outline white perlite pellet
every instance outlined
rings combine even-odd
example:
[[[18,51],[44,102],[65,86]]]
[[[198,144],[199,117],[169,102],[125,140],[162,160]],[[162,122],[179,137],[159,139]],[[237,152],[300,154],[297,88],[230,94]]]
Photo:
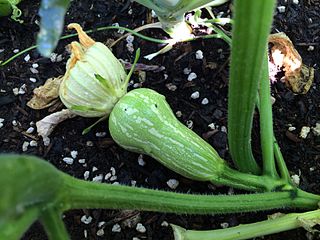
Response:
[[[146,232],[146,228],[142,225],[144,224],[138,223],[136,227],[136,230],[141,233],[145,233]]]
[[[79,159],[78,161],[80,164],[84,164],[85,163],[85,159]]]
[[[103,174],[100,174],[96,176],[91,180],[94,182],[102,182],[103,178]]]
[[[188,120],[186,123],[187,127],[190,129],[194,128],[193,127],[193,121],[192,120]]]
[[[193,99],[197,99],[201,96],[200,95],[199,91],[194,91],[196,92],[192,93],[190,97]]]
[[[121,227],[118,223],[114,225],[113,226],[111,231],[114,232],[121,232]]]
[[[39,72],[37,69],[33,68],[29,68],[30,71],[34,74],[38,74]]]
[[[24,58],[24,61],[27,62],[29,61],[31,57],[30,56],[28,53]]]
[[[146,164],[146,163],[143,158],[143,156],[141,153],[138,158],[138,164],[141,166],[145,166]]]
[[[179,183],[179,181],[175,179],[170,179],[166,182],[168,186],[172,189],[176,189],[178,187]]]
[[[15,49],[14,48],[13,53],[17,53],[21,50],[18,49]]]
[[[29,78],[29,82],[30,81],[34,83],[38,80],[35,78],[31,78],[33,77]]]
[[[210,129],[215,130],[216,128],[215,124],[214,123],[210,123],[208,126]]]
[[[70,154],[73,159],[77,158],[78,152],[79,151],[74,150],[70,152]]]
[[[104,229],[99,229],[96,233],[97,236],[103,236],[104,234]]]
[[[22,151],[25,152],[28,150],[28,147],[30,143],[26,141],[24,141],[22,145]]]
[[[34,127],[29,127],[26,131],[26,133],[30,134],[33,133],[34,129]]]
[[[23,84],[19,89],[18,94],[22,95],[26,93],[26,88],[27,90],[26,84]]]
[[[105,137],[106,136],[106,132],[97,132],[96,135],[96,137]]]
[[[293,183],[297,186],[299,186],[300,182],[300,178],[299,175],[295,174],[291,176],[291,179]]]
[[[92,141],[87,141],[86,144],[86,146],[91,147],[94,145]]]
[[[204,98],[201,103],[203,105],[207,105],[209,102],[210,101],[206,98]]]
[[[320,123],[316,123],[316,126],[314,127],[312,127],[313,134],[316,136],[320,136]]]
[[[299,0],[293,0],[292,2],[297,5],[299,4]]]
[[[184,68],[183,71],[184,74],[187,75],[191,73],[191,68]]]
[[[111,177],[112,176],[111,173],[107,173],[105,176],[105,180],[109,180]]]
[[[63,160],[66,164],[72,165],[74,161],[74,159],[70,157],[64,157]]]
[[[33,63],[32,66],[32,68],[36,68],[35,69],[39,67],[40,66],[36,63]]]
[[[2,118],[0,118],[0,128],[3,127],[4,123],[3,125],[4,119]]]
[[[113,177],[116,173],[116,171],[114,167],[111,167],[110,170]]]
[[[92,222],[93,218],[90,216],[83,215],[81,218],[81,222],[83,222],[85,224],[90,224]]]
[[[89,177],[90,173],[89,171],[85,171],[84,174],[84,178],[86,181]]]
[[[98,170],[98,168],[94,166],[92,168],[92,172],[94,172]]]
[[[308,135],[310,131],[310,127],[304,126],[303,126],[300,133],[300,137],[304,139],[307,138]]]
[[[221,131],[227,133],[227,128],[224,126],[222,126],[221,129]]]
[[[113,181],[117,180],[117,176],[111,176],[109,180],[112,181]]]
[[[196,59],[202,60],[203,58],[203,52],[201,50],[197,50],[196,53],[195,57],[196,55]]]
[[[162,227],[168,227],[169,225],[167,221],[163,221],[161,224]]]
[[[225,222],[223,223],[221,223],[220,226],[224,229],[229,227],[229,223]]]
[[[37,142],[38,141],[32,140],[30,142],[30,146],[32,147],[36,147],[38,145]]]
[[[190,81],[191,81],[197,78],[197,74],[193,72],[191,72],[188,76],[187,80]]]
[[[284,6],[278,6],[277,8],[279,12],[280,13],[284,13],[286,11],[286,7]]]
[[[293,131],[297,129],[295,128],[297,127],[291,126],[287,129],[291,132]]]

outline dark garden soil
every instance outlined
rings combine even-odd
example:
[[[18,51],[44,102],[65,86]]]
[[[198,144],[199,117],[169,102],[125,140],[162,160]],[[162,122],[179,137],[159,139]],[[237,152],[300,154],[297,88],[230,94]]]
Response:
[[[16,152],[39,156],[53,164],[59,169],[77,178],[83,179],[85,171],[89,171],[89,181],[100,174],[104,176],[114,168],[117,179],[103,181],[123,184],[170,191],[207,194],[239,193],[239,191],[223,187],[217,187],[207,183],[191,181],[180,176],[167,169],[149,157],[143,156],[144,166],[138,163],[139,155],[124,150],[113,142],[109,134],[106,122],[100,123],[89,134],[81,136],[82,130],[97,120],[78,117],[65,121],[57,127],[50,137],[51,141],[50,146],[44,146],[36,131],[29,133],[25,132],[37,121],[48,115],[48,110],[35,111],[26,106],[34,88],[43,84],[46,79],[64,74],[68,54],[65,47],[70,41],[64,39],[55,51],[63,57],[62,62],[53,62],[40,56],[35,50],[31,51],[29,61],[24,60],[25,54],[0,69],[0,118],[4,119],[3,126],[0,130],[0,153]],[[133,78],[135,85],[151,88],[165,95],[174,112],[180,111],[179,120],[184,123],[193,123],[193,130],[205,138],[219,153],[223,158],[230,160],[227,149],[227,137],[225,131],[227,124],[227,95],[229,55],[230,51],[228,45],[218,38],[178,44],[169,52],[150,61],[140,58],[141,63],[164,66],[165,70],[158,72],[146,72],[145,82],[141,83],[137,74]],[[280,81],[272,85],[272,94],[276,100],[273,106],[275,132],[291,174],[300,175],[300,188],[320,195],[320,137],[315,136],[311,131],[305,140],[299,137],[302,126],[314,127],[320,120],[320,78],[319,74],[320,38],[320,4],[318,0],[300,0],[298,4],[282,0],[278,4],[286,7],[285,13],[276,13],[273,32],[283,31],[290,37],[306,64],[315,68],[315,80],[309,92],[305,95],[296,95],[286,88]],[[225,225],[232,226],[266,219],[267,215],[277,211],[242,214],[199,216],[190,216],[150,212],[97,210],[75,210],[66,213],[64,219],[72,239],[91,239],[169,239],[173,239],[171,229],[165,223],[173,223],[189,229],[218,229]],[[117,22],[122,26],[133,28],[140,26],[150,18],[150,12],[141,6],[128,0],[88,0],[86,1],[73,1],[66,17],[66,23],[77,22],[87,29],[110,25]],[[13,55],[15,49],[22,50],[35,44],[39,18],[37,14],[39,5],[38,1],[25,1],[21,3],[23,25],[3,17],[0,21],[0,59],[4,60]],[[264,237],[264,239],[313,239],[302,229]],[[143,56],[161,49],[159,45],[142,40],[135,37],[134,44],[135,49],[140,47]],[[126,49],[126,42],[124,39],[112,49],[117,58],[132,61],[134,56]],[[42,240],[47,239],[40,224],[35,223],[22,239]],[[90,35],[96,40],[105,42],[109,39],[116,39],[121,35],[115,31],[105,31]],[[147,230],[143,233],[139,232],[133,227],[128,227],[128,219],[142,223]],[[258,127],[253,128],[253,143],[255,155],[259,156]],[[78,151],[78,156],[72,165],[66,164],[62,159],[71,155],[71,151]],[[187,67],[197,74],[197,78],[190,82],[182,71]],[[159,30],[149,30],[144,33],[150,36],[165,38],[165,34]],[[177,179],[180,184],[174,191],[165,183],[170,179]],[[27,93],[16,96],[12,93],[14,88],[20,88],[25,83]],[[229,5],[214,10],[215,14],[222,11],[224,17],[230,14]],[[37,147],[29,146],[25,152],[22,151],[23,142],[37,141]],[[80,218],[85,215],[93,217],[91,223],[85,225]],[[194,57],[197,50],[202,50],[204,57],[201,61]],[[111,232],[115,224],[121,225],[121,232]],[[190,97],[194,91],[199,91],[200,96],[197,100]],[[30,69],[34,63],[39,65],[36,69],[39,73],[32,73]],[[215,123],[216,130],[212,131],[207,125]],[[202,105],[203,98],[210,100],[208,104]],[[97,137],[96,133],[105,133],[105,136]],[[289,126],[296,127],[292,132],[288,130]],[[85,158],[85,164],[77,162]],[[37,82],[32,82],[29,78],[35,78]],[[176,90],[172,92],[172,85],[176,86]]]

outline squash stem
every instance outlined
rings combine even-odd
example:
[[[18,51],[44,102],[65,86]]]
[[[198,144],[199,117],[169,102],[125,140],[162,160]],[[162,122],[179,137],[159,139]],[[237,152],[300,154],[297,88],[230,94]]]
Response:
[[[117,185],[96,183],[75,179],[65,174],[64,187],[66,191],[64,191],[64,196],[60,205],[63,211],[71,209],[84,208],[90,209],[95,208],[120,209],[133,209],[147,211],[156,211],[176,213],[191,214],[226,213],[245,212],[271,209],[275,208],[294,207],[314,209],[317,208],[320,196],[312,195],[303,195],[298,192],[293,195],[291,191],[281,192],[275,192],[248,194],[232,195],[199,195],[185,194],[140,188]]]
[[[282,215],[272,219],[249,224],[242,224],[235,227],[224,229],[211,230],[201,231],[191,230],[187,230],[181,227],[171,224],[174,231],[175,240],[237,240],[253,238],[289,230],[297,228],[302,227],[312,228],[313,224],[319,221],[320,217],[320,210],[316,210],[303,213],[293,213]]]

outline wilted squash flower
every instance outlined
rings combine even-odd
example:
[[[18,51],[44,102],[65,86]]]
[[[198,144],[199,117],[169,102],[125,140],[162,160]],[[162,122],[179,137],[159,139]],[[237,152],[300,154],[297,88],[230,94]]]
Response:
[[[80,42],[71,42],[71,56],[67,63],[66,71],[59,89],[59,94],[60,98],[66,107],[76,114],[85,117],[100,117],[109,115],[114,106],[117,102],[127,91],[127,75],[121,63],[105,45],[90,38],[82,29],[79,24],[73,23],[68,25],[69,30],[73,28],[77,31]]]

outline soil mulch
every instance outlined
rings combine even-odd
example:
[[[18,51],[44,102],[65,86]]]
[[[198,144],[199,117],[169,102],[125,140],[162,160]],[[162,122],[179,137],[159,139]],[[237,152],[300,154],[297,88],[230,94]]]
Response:
[[[60,42],[55,52],[62,57],[62,61],[54,62],[41,56],[34,50],[30,52],[30,60],[26,61],[25,54],[0,69],[0,118],[4,119],[3,126],[0,130],[0,153],[23,153],[42,157],[63,171],[77,178],[84,179],[84,172],[89,171],[89,181],[99,175],[115,171],[115,177],[104,182],[114,183],[181,192],[211,194],[240,193],[232,189],[186,179],[165,168],[150,157],[143,156],[144,165],[138,162],[139,155],[123,150],[112,141],[105,121],[99,124],[88,134],[81,136],[82,130],[96,121],[96,119],[74,118],[61,123],[50,136],[51,144],[45,147],[35,131],[30,133],[25,132],[31,127],[35,127],[35,122],[48,115],[48,110],[35,111],[26,106],[34,88],[44,83],[47,78],[63,75],[68,54],[65,47],[71,40],[65,40]],[[158,72],[146,72],[145,82],[138,75],[133,76],[131,88],[139,86],[151,88],[166,96],[167,100],[181,122],[192,126],[194,131],[205,138],[219,153],[222,157],[230,161],[230,157],[227,150],[227,109],[228,71],[230,48],[219,38],[178,44],[169,52],[150,61],[140,57],[141,63],[163,66],[165,70]],[[300,175],[300,188],[320,195],[320,137],[310,132],[306,139],[298,137],[303,126],[314,127],[320,120],[319,58],[320,52],[320,5],[318,0],[300,0],[298,4],[282,0],[277,4],[286,7],[284,14],[277,11],[272,32],[283,31],[290,37],[303,59],[304,63],[315,68],[315,79],[310,91],[304,95],[295,95],[279,81],[272,85],[272,95],[276,100],[273,106],[275,133],[291,174]],[[190,216],[150,212],[103,210],[76,210],[65,213],[65,222],[72,239],[152,239],[173,239],[172,232],[166,223],[173,223],[189,229],[214,229],[262,220],[275,211],[240,214],[214,215],[202,216],[194,215]],[[77,22],[86,30],[117,23],[132,29],[146,22],[150,14],[147,9],[130,1],[119,1],[89,0],[72,2],[67,14],[65,24]],[[15,51],[22,50],[35,44],[39,18],[37,11],[39,7],[39,0],[21,2],[23,25],[6,18],[0,19],[0,59],[4,60],[11,56]],[[303,228],[264,237],[264,239],[312,239]],[[142,56],[159,50],[159,45],[135,38],[134,49],[141,48]],[[40,223],[35,223],[22,239],[42,240],[47,239]],[[135,56],[126,49],[126,43],[124,39],[113,48],[114,55],[125,60],[132,61]],[[95,32],[91,36],[98,41],[105,42],[109,39],[116,39],[121,35],[116,31]],[[254,153],[259,156],[259,135],[258,128],[253,128]],[[143,33],[153,37],[166,38],[165,34],[159,30],[148,30]],[[71,151],[77,151],[76,161],[70,166],[61,159],[71,156]],[[228,5],[213,9],[215,13],[223,12],[225,17],[231,14]],[[192,81],[187,81],[188,75],[182,73],[187,67],[198,76]],[[180,184],[174,191],[165,183],[170,179],[177,179]],[[26,151],[22,151],[23,144],[32,140],[38,141],[36,147],[29,146]],[[25,84],[25,94],[14,95],[13,90]],[[147,229],[144,233],[138,232],[133,226],[139,222]],[[93,217],[89,224],[85,224],[80,220],[84,215]],[[195,54],[196,50],[202,50],[204,55],[202,60],[196,59]],[[197,100],[190,97],[195,91],[199,91],[200,96]],[[113,232],[116,223],[121,226],[121,232]],[[207,126],[213,122],[216,128],[214,132]],[[32,73],[30,69],[35,67],[37,63],[37,73]],[[208,104],[201,104],[204,98],[208,99]],[[85,159],[85,163],[79,163],[78,159]],[[288,130],[289,126],[296,128],[292,131]]]

